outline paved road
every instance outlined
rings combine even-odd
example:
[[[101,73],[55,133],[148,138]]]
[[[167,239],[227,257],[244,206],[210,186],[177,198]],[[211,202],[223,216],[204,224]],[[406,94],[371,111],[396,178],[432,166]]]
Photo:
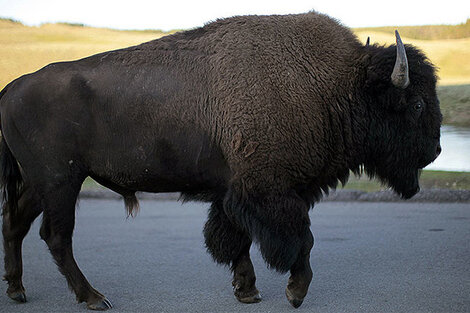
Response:
[[[312,226],[316,241],[311,260],[314,271],[314,279],[304,304],[298,310],[292,309],[283,295],[287,276],[267,270],[259,254],[253,250],[253,259],[258,276],[258,285],[263,297],[262,303],[249,305],[239,303],[233,298],[228,270],[213,263],[203,247],[202,229],[208,205],[189,203],[184,205],[169,201],[142,201],[139,217],[126,219],[122,202],[114,200],[81,200],[78,210],[74,244],[77,261],[93,285],[110,299],[114,305],[112,312],[362,312],[470,312],[470,204],[328,202],[320,204],[311,212]],[[0,295],[0,312],[86,312],[85,304],[75,304],[75,297],[68,291],[64,278],[59,274],[45,245],[38,237],[39,219],[34,225],[24,244],[24,280],[29,302],[25,304],[16,304],[4,295],[5,285]]]

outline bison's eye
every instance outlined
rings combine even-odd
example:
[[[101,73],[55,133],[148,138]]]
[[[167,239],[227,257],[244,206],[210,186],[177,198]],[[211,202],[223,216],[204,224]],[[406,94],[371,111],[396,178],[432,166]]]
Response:
[[[415,102],[415,103],[413,107],[415,111],[419,112],[423,109],[423,105],[422,101],[419,101]]]

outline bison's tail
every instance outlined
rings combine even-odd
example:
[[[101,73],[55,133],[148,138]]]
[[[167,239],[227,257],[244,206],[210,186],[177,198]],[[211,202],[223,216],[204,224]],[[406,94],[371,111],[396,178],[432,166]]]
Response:
[[[9,148],[5,140],[2,135],[0,142],[0,161],[1,165],[0,182],[0,187],[2,191],[3,195],[3,214],[7,211],[12,214],[16,214],[17,208],[18,200],[20,196],[23,183],[23,181],[18,163]]]
[[[3,213],[8,212],[12,214],[16,213],[18,204],[18,200],[20,196],[23,184],[23,180],[18,163],[8,146],[2,132],[0,139],[0,186],[3,196]],[[0,100],[6,92],[9,85],[7,85],[0,93]]]

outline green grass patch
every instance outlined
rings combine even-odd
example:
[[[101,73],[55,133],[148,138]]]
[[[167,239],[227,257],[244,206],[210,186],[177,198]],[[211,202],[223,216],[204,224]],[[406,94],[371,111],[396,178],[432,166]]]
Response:
[[[89,177],[87,177],[82,185],[82,189],[91,189],[106,188],[99,184],[91,178]]]
[[[460,172],[442,171],[424,170],[421,175],[420,182],[421,189],[433,189],[437,188],[442,189],[465,190],[470,190],[470,172]],[[352,176],[344,188],[345,189],[350,189],[371,192],[389,189],[389,187],[384,186],[376,180],[371,180],[365,175],[359,178]]]
[[[85,27],[86,25],[82,23],[78,23],[62,22],[57,22],[56,24],[69,26],[76,27]]]
[[[441,104],[441,111],[443,115],[443,124],[465,127],[470,127],[470,84],[465,85],[445,86],[439,86],[437,90],[438,96],[440,100]]]

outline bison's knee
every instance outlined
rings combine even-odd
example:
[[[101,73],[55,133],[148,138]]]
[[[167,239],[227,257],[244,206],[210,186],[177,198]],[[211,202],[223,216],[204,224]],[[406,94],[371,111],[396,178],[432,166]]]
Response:
[[[225,209],[230,218],[235,220],[247,232],[253,240],[258,243],[261,253],[265,261],[273,268],[282,273],[287,272],[292,266],[301,252],[305,250],[310,250],[314,242],[309,229],[310,221],[308,215],[309,204],[304,201],[293,191],[282,194],[258,196],[252,196],[242,197],[232,190],[227,196],[225,200]]]
[[[251,245],[251,240],[240,230],[236,228],[228,218],[224,212],[221,203],[217,202],[214,202],[209,211],[209,216],[204,228],[205,246],[216,262],[229,265],[235,260],[236,260],[245,247]]]

